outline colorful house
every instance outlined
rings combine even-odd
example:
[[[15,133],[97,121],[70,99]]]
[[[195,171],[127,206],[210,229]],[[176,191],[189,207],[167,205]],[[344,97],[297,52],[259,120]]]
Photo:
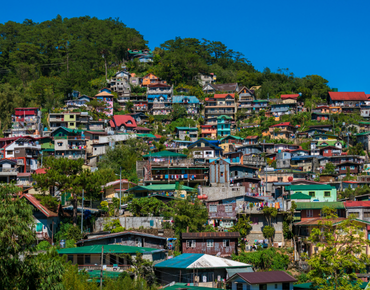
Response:
[[[337,200],[337,191],[335,187],[327,184],[313,184],[311,185],[293,185],[285,186],[285,191],[289,191],[290,195],[297,193],[302,193],[311,196],[311,197],[313,201],[328,202],[333,202]]]
[[[226,115],[222,115],[218,117],[217,118],[217,136],[227,136],[231,134],[231,123],[232,117]]]
[[[204,138],[211,138],[216,139],[217,135],[217,126],[215,125],[202,125],[200,126],[201,130],[201,137]]]
[[[102,89],[101,89],[99,93],[96,95],[95,96],[97,100],[105,103],[105,108],[100,109],[101,112],[105,112],[103,113],[107,116],[112,116],[113,114],[113,100],[114,96],[112,95],[110,90],[106,88]]]

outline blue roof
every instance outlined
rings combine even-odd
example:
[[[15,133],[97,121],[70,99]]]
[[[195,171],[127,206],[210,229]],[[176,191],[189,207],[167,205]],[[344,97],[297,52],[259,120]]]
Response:
[[[185,99],[188,99],[188,102],[186,103],[193,104],[197,104],[199,103],[199,99],[194,96],[173,96],[172,101],[174,103],[183,103],[184,98]]]
[[[202,138],[201,138],[189,145],[188,144],[188,148],[193,148],[195,144],[200,143],[202,141],[207,144],[208,143],[209,145],[214,147],[214,149],[219,150],[224,150],[217,145],[221,142],[217,140],[209,140]]]
[[[176,257],[162,262],[155,265],[153,266],[156,268],[168,268],[185,269],[190,265],[203,256],[205,254],[186,253]]]
[[[166,100],[168,99],[168,95],[166,94],[161,94],[159,95],[149,95],[147,96],[148,100],[149,100],[161,97],[162,96]]]
[[[216,161],[222,158],[216,158],[214,159],[210,159],[209,162],[210,163],[214,161]],[[230,164],[230,158],[225,158],[227,159],[222,159],[225,161]]]

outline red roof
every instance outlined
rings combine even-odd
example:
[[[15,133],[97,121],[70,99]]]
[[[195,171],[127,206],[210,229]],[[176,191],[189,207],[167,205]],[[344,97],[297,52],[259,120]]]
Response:
[[[157,138],[159,139],[163,136],[160,135],[153,135]]]
[[[370,201],[346,201],[345,200],[344,205],[346,208],[355,207],[370,207]]]
[[[330,99],[334,101],[367,101],[368,99],[368,98],[364,92],[329,92]]]
[[[47,217],[57,217],[58,215],[58,214],[51,211],[41,204],[33,195],[29,194],[24,194],[20,197],[22,198],[24,197],[30,202],[38,209]]]
[[[199,127],[204,128],[211,128],[215,125],[202,125]]]
[[[298,281],[296,279],[285,272],[283,271],[271,271],[267,272],[258,272],[248,273],[250,272],[242,273],[238,273],[233,276],[237,275],[244,280],[250,284],[264,284],[279,283],[294,282]]]
[[[115,127],[116,124],[119,128],[122,124],[123,125],[126,127],[133,128],[137,127],[136,121],[135,120],[132,116],[128,115],[114,115],[110,121],[109,123],[112,128],[116,128]],[[127,123],[131,121],[131,125]]]
[[[294,127],[289,123],[291,122],[282,122],[284,123],[277,124],[270,126],[270,128],[273,127],[287,126]]]
[[[297,99],[299,96],[299,94],[283,94],[285,95],[281,95],[281,99]]]
[[[235,94],[215,94],[213,97],[204,99],[206,100],[206,101],[213,98],[224,98],[228,96],[232,96],[230,97],[235,98]]]
[[[46,174],[46,170],[43,168],[38,168],[40,169],[36,169],[34,173],[37,174]]]
[[[257,136],[249,136],[244,139],[255,139],[259,137]]]
[[[31,173],[18,173],[17,176],[20,177],[26,177],[29,176],[27,177],[31,176]]]

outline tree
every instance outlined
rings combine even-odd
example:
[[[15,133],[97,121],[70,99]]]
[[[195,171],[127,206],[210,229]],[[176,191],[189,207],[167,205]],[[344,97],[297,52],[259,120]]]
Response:
[[[325,169],[323,171],[324,174],[335,174],[335,165],[333,163],[329,162],[327,164],[326,162]]]
[[[129,101],[127,102],[126,103],[125,108],[128,112],[132,112],[132,110],[134,106],[133,102]]]
[[[149,216],[149,214],[155,216],[160,216],[167,212],[168,212],[172,209],[171,208],[167,206],[164,202],[154,197],[150,197],[146,198],[136,198],[131,201],[132,202],[128,204],[128,209],[133,215],[138,217],[141,216]]]
[[[106,153],[98,163],[98,167],[100,170],[104,169],[113,170],[115,174],[120,174],[120,169],[122,169],[122,177],[127,179],[132,182],[137,183],[138,181],[136,170],[136,161],[139,161],[143,159],[143,155],[149,153],[149,146],[143,140],[131,138],[124,143],[126,144],[121,144],[114,146],[114,148],[109,147]]]
[[[188,228],[190,232],[202,232],[206,223],[208,219],[208,212],[206,207],[196,198],[193,204],[187,200],[181,200],[172,202],[168,205],[173,209],[174,213],[175,231],[178,235],[181,233],[186,232]]]
[[[182,118],[186,118],[188,114],[184,106],[180,106],[182,105],[176,103],[176,104],[173,105],[171,113],[171,119],[173,120],[177,120]]]
[[[233,226],[232,231],[237,232],[241,233],[240,234],[239,242],[241,246],[241,250],[244,251],[245,249],[245,239],[250,229],[252,228],[250,224],[250,218],[243,215],[241,215],[237,223]]]
[[[270,247],[272,244],[273,238],[275,234],[275,230],[273,226],[272,225],[272,218],[276,218],[278,213],[277,209],[272,207],[264,207],[263,210],[263,212],[267,220],[268,224],[268,225],[264,227],[263,232],[264,237],[268,239],[269,241]]]
[[[34,230],[33,208],[28,202],[26,198],[22,198],[17,194],[21,189],[10,185],[1,185],[0,190],[0,268],[1,280],[0,284],[2,289],[57,289],[60,287],[61,277],[64,270],[64,260],[52,249],[48,250],[45,254],[33,255],[35,249],[34,245],[36,241]]]
[[[286,270],[289,264],[289,256],[278,251],[274,248],[263,249],[259,248],[257,251],[251,252],[244,252],[239,255],[232,254],[232,259],[240,262],[252,264],[255,271],[267,271]]]
[[[370,244],[363,230],[363,225],[360,225],[353,216],[340,222],[337,222],[338,217],[333,208],[324,207],[323,210],[324,221],[320,223],[317,228],[313,228],[308,240],[312,243],[312,246],[316,247],[320,250],[314,253],[307,261],[311,268],[308,274],[309,280],[313,282],[314,286],[320,286],[320,289],[360,289],[359,285],[362,281],[358,279],[356,273],[360,273],[366,269],[366,265],[370,262],[369,258],[363,250],[363,247]]]
[[[108,110],[107,103],[96,99],[94,99],[89,102],[86,103],[87,107],[88,106],[90,113],[94,120],[104,119],[106,117],[105,113],[109,111]]]
[[[106,169],[93,172],[83,168],[84,160],[81,158],[76,160],[72,159],[48,157],[44,159],[43,163],[46,173],[44,174],[33,174],[32,177],[36,181],[35,188],[44,192],[48,191],[50,188],[55,187],[62,193],[66,193],[68,192],[73,194],[72,200],[73,210],[73,224],[76,225],[77,221],[77,200],[81,195],[83,189],[86,198],[96,198],[100,196],[101,186],[111,181],[116,179],[116,178],[112,170]]]
[[[156,278],[156,277],[153,270],[153,263],[148,260],[144,259],[143,258],[143,254],[138,252],[134,258],[130,255],[126,254],[125,256],[132,268],[134,273],[137,278],[140,278],[145,280],[149,286],[155,284]]]

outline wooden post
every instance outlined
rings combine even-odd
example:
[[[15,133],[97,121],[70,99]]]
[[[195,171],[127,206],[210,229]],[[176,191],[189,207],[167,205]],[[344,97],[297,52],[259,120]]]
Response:
[[[102,289],[102,285],[103,271],[103,260],[104,250],[104,246],[102,246],[101,261],[101,267],[100,282],[100,289]]]
[[[179,282],[180,284],[181,282],[181,271],[180,269]]]

